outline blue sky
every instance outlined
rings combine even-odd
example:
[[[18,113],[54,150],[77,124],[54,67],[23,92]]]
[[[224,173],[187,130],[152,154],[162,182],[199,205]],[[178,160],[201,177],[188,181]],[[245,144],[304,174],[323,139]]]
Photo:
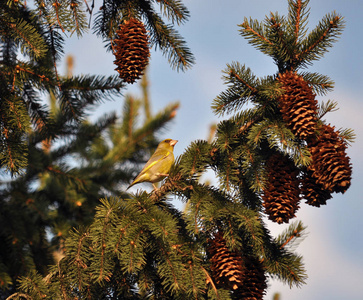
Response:
[[[281,292],[281,300],[323,299],[336,300],[347,299],[354,300],[363,299],[363,257],[362,253],[363,237],[360,229],[363,227],[362,204],[363,187],[362,183],[363,173],[362,155],[363,143],[362,136],[363,130],[362,73],[363,61],[362,56],[363,0],[311,0],[309,5],[310,9],[309,30],[313,29],[325,14],[335,11],[345,17],[346,27],[340,39],[323,58],[308,69],[328,76],[335,81],[335,90],[323,97],[317,97],[318,101],[331,99],[338,101],[340,110],[327,116],[327,120],[338,128],[354,128],[357,135],[356,141],[348,151],[353,167],[352,187],[343,195],[335,195],[326,206],[315,208],[302,203],[296,217],[307,225],[309,234],[296,250],[304,257],[309,278],[306,285],[299,288],[290,288],[275,281],[271,282],[265,299],[272,299],[273,292]],[[226,88],[223,84],[221,77],[227,63],[237,61],[251,68],[257,76],[273,75],[277,70],[271,58],[264,55],[250,45],[239,34],[237,25],[243,22],[244,17],[251,17],[260,21],[272,11],[287,15],[287,0],[184,0],[191,14],[190,20],[178,29],[187,41],[196,58],[196,65],[185,73],[173,71],[161,53],[153,51],[149,68],[150,96],[153,111],[157,112],[171,102],[180,101],[181,105],[175,121],[165,132],[165,136],[180,140],[175,149],[175,155],[180,155],[193,140],[207,138],[210,125],[220,120],[212,112],[210,106],[213,99]],[[74,74],[97,74],[110,75],[115,74],[112,54],[105,51],[101,40],[89,34],[80,39],[73,38],[68,41],[65,55],[72,54],[75,59]],[[102,104],[96,111],[94,117],[111,110],[121,111],[123,98]],[[279,234],[286,226],[269,223],[272,233]],[[126,93],[139,94],[139,87],[135,84],[127,88]],[[101,0],[96,0],[96,9],[101,5]]]

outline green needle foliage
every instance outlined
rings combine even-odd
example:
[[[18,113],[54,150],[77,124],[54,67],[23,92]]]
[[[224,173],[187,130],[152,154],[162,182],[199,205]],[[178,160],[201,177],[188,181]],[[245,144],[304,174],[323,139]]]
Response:
[[[172,68],[185,70],[193,64],[194,58],[183,39],[177,32],[174,25],[181,25],[189,18],[189,12],[181,1],[103,1],[102,9],[98,11],[93,19],[94,2],[90,7],[87,2],[82,0],[52,1],[28,1],[8,0],[0,2],[0,161],[0,169],[15,175],[23,172],[27,166],[28,145],[26,141],[29,130],[35,130],[44,138],[51,138],[60,134],[60,128],[64,122],[80,122],[94,105],[120,94],[121,90],[125,87],[125,82],[116,76],[85,75],[66,78],[59,76],[57,66],[62,57],[66,37],[75,33],[80,37],[91,25],[95,33],[103,39],[107,48],[111,50],[111,41],[115,41],[118,25],[131,17],[143,19],[150,34],[150,47],[159,48],[167,56]],[[41,99],[45,95],[55,95],[63,114],[59,120],[54,120],[48,108]],[[167,24],[164,19],[170,20],[172,24]],[[156,12],[159,5],[161,13]]]
[[[1,289],[15,288],[16,279],[20,276],[36,270],[45,276],[50,272],[49,266],[64,256],[65,249],[69,251],[65,241],[71,228],[91,225],[93,220],[95,207],[99,204],[99,199],[105,196],[118,195],[132,180],[148,158],[150,153],[159,143],[155,135],[167,125],[175,116],[179,103],[171,104],[159,113],[149,116],[148,120],[140,119],[143,101],[127,95],[120,117],[114,113],[103,116],[93,123],[85,120],[77,124],[67,122],[60,127],[57,138],[42,139],[36,131],[32,132],[27,139],[29,163],[24,174],[1,184],[0,251]],[[53,101],[51,114],[55,121],[63,119],[62,115],[64,111]]]
[[[183,39],[175,29],[174,24],[180,25],[185,23],[189,17],[189,12],[182,2],[178,0],[169,1],[149,0],[124,0],[120,1],[108,0],[104,0],[100,11],[96,13],[93,30],[99,36],[101,36],[106,43],[108,49],[112,50],[111,40],[115,39],[118,25],[131,18],[139,18],[144,22],[149,35],[151,46],[161,50],[163,54],[167,57],[171,67],[180,70],[185,70],[191,67],[194,62],[194,57]],[[158,5],[162,13],[161,16],[156,10],[155,5]],[[163,16],[170,20],[171,24],[164,23]]]
[[[141,148],[152,127],[161,120],[170,119],[176,107],[171,106],[155,120],[147,117],[143,127],[135,128],[138,104],[130,98],[125,100],[123,123],[117,127],[109,127],[110,140],[105,143],[100,135],[95,136],[88,149],[80,139],[80,150],[77,154],[89,168],[87,175],[104,166],[106,179],[103,183],[110,195],[105,195],[96,209],[96,214],[89,226],[73,228],[64,242],[64,256],[42,277],[40,267],[21,277],[16,292],[11,298],[55,299],[262,299],[266,291],[268,278],[277,278],[291,287],[304,285],[307,276],[301,256],[294,251],[305,235],[305,226],[300,221],[291,221],[304,198],[309,205],[318,206],[325,204],[334,192],[345,192],[350,185],[351,167],[345,151],[353,136],[352,130],[336,130],[322,119],[326,113],[337,110],[335,101],[319,105],[315,97],[327,93],[334,85],[327,76],[301,71],[323,56],[336,40],[343,28],[342,17],[332,13],[323,18],[315,30],[307,33],[308,1],[288,0],[289,12],[286,18],[273,13],[262,22],[245,19],[239,32],[257,49],[272,57],[277,67],[277,73],[260,79],[248,67],[236,62],[229,64],[223,74],[227,89],[216,97],[211,107],[218,116],[229,116],[217,125],[215,137],[211,141],[195,140],[176,161],[163,185],[150,193],[140,191],[135,194],[114,193],[109,178],[118,172],[118,179],[129,168],[113,167],[112,160],[123,154],[129,164],[144,154]],[[148,9],[148,1],[121,1],[116,3],[104,1],[106,14],[114,6],[142,14]],[[291,223],[289,227],[275,238],[268,229],[267,218],[278,223]],[[216,177],[216,184],[203,184],[199,177],[211,169]],[[182,9],[176,1],[160,1],[162,6],[177,5],[175,10],[164,9],[164,13],[169,16]],[[173,197],[187,203],[183,213],[173,206]],[[172,20],[178,23],[184,21],[175,15]],[[73,147],[71,142],[63,147]],[[116,146],[109,148],[110,141]],[[151,12],[146,15],[155,18]],[[86,182],[82,187],[88,189]]]

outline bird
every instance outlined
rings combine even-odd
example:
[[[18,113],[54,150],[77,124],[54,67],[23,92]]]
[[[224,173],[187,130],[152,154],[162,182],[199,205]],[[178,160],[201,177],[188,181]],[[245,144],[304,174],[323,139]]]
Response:
[[[134,185],[143,182],[151,182],[155,190],[158,190],[154,183],[158,182],[162,180],[169,175],[169,172],[174,161],[174,155],[173,153],[174,147],[178,140],[166,139],[161,141],[153,154],[147,162],[141,171],[133,181],[128,187],[127,190]]]

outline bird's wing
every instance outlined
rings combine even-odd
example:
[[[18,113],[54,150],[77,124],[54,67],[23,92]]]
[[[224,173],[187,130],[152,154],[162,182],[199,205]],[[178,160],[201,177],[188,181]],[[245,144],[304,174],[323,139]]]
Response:
[[[171,156],[171,152],[167,151],[163,151],[163,153],[154,153],[154,154],[149,160],[141,171],[140,174],[140,175],[146,172],[152,168],[154,166],[164,160]]]

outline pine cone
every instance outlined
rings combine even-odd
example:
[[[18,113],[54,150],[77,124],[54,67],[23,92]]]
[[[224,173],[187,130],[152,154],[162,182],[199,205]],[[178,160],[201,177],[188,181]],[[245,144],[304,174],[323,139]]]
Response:
[[[241,286],[244,276],[244,265],[241,256],[236,252],[232,252],[227,248],[225,239],[221,233],[217,233],[214,239],[209,240],[208,254],[210,258],[212,274],[213,278],[218,286],[227,289],[231,289],[236,290]]]
[[[263,205],[267,214],[272,221],[279,223],[288,222],[291,218],[295,217],[295,213],[299,207],[300,195],[299,185],[300,183],[297,177],[299,173],[293,162],[288,158],[281,154],[277,153],[269,158],[267,162],[268,182],[265,187],[262,195]]]
[[[116,31],[118,38],[114,40],[116,44],[115,49],[115,55],[116,59],[114,62],[117,67],[115,70],[118,72],[120,77],[128,83],[133,83],[143,75],[143,72],[148,63],[150,54],[146,30],[143,23],[135,18],[130,19],[119,26],[119,30]]]
[[[332,198],[331,193],[325,190],[321,184],[316,183],[316,182],[313,176],[313,172],[309,171],[306,171],[303,178],[302,183],[301,191],[303,196],[306,200],[306,203],[313,206],[320,207],[320,205],[325,205],[327,200],[328,200]]]
[[[265,272],[261,262],[257,258],[249,256],[243,256],[243,261],[245,265],[245,274],[243,282],[241,287],[234,292],[235,295],[238,296],[238,299],[251,300],[262,300],[265,293],[266,288],[267,288]]]
[[[266,282],[266,278],[262,264],[258,259],[250,256],[246,256],[236,251],[230,251],[227,247],[225,239],[223,237],[222,233],[218,232],[213,240],[209,240],[208,255],[210,258],[212,274],[213,277],[219,287],[232,290],[234,295],[238,297],[238,299],[255,300],[262,300],[265,290],[267,286]]]
[[[316,139],[309,142],[308,146],[312,156],[312,162],[308,167],[308,169],[317,184],[321,185],[324,190],[330,193],[335,192],[339,192],[344,193],[349,187],[351,183],[352,167],[351,169],[350,158],[347,156],[346,151],[347,146],[343,139],[339,135],[339,133],[334,131],[334,128],[329,125],[321,125],[320,132]]]
[[[285,90],[284,94],[280,96],[278,100],[281,113],[284,121],[296,137],[300,139],[306,139],[310,137],[315,133],[317,121],[317,102],[315,99],[315,95],[312,90],[312,89],[304,79],[295,72],[290,71],[280,74],[277,80],[282,84],[282,88]]]

